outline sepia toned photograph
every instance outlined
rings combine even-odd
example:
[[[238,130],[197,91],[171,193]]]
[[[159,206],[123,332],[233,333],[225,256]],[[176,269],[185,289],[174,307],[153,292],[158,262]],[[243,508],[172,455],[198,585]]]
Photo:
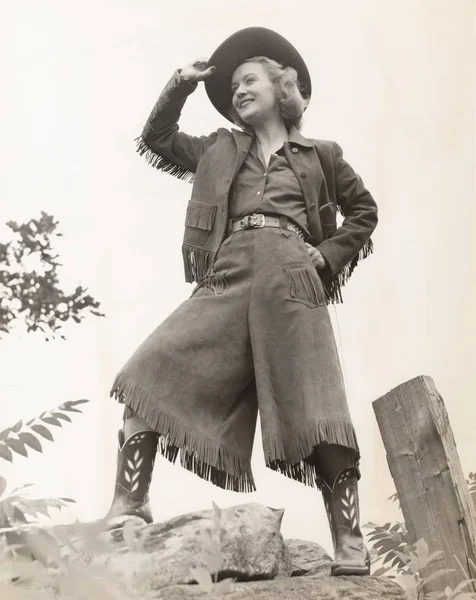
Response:
[[[2,51],[0,218],[0,382],[3,400],[0,421],[0,598],[7,600],[185,600],[191,598],[278,600],[469,600],[476,597],[476,413],[472,378],[476,351],[476,282],[474,230],[476,190],[476,4],[471,0],[318,0],[295,4],[280,0],[238,3],[147,0],[88,0],[76,5],[58,0],[3,2],[0,28]]]

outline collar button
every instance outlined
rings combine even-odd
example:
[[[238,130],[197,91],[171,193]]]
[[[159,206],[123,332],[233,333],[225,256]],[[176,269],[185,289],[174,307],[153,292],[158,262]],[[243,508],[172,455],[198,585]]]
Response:
[[[297,152],[298,154],[298,148],[294,146],[292,148],[292,152],[296,154]]]

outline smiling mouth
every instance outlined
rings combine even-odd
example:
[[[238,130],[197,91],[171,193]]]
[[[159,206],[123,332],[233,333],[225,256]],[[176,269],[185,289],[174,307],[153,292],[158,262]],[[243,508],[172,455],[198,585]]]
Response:
[[[254,101],[252,100],[254,99],[249,99],[242,101],[240,104],[240,108],[244,108],[245,107]]]

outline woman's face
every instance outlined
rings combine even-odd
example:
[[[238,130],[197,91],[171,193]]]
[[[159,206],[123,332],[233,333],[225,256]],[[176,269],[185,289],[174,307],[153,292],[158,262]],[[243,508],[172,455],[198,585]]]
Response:
[[[256,62],[247,62],[239,66],[233,73],[231,86],[232,94],[232,103],[233,107],[241,119],[246,123],[252,126],[257,123],[274,118],[280,118],[280,113],[279,106],[275,91],[275,87],[269,76],[267,69],[263,64]]]

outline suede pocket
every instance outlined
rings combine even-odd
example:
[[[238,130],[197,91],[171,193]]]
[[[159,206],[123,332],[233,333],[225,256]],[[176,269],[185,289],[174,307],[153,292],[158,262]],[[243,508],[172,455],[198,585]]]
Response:
[[[327,303],[326,293],[323,284],[314,267],[310,264],[302,262],[291,262],[283,264],[283,268],[286,285],[286,300],[302,303],[309,307],[314,307],[326,305]]]
[[[206,243],[213,226],[215,219],[217,207],[213,206],[197,201],[190,201],[187,208],[185,223],[185,231],[184,242],[193,245],[202,245]]]

